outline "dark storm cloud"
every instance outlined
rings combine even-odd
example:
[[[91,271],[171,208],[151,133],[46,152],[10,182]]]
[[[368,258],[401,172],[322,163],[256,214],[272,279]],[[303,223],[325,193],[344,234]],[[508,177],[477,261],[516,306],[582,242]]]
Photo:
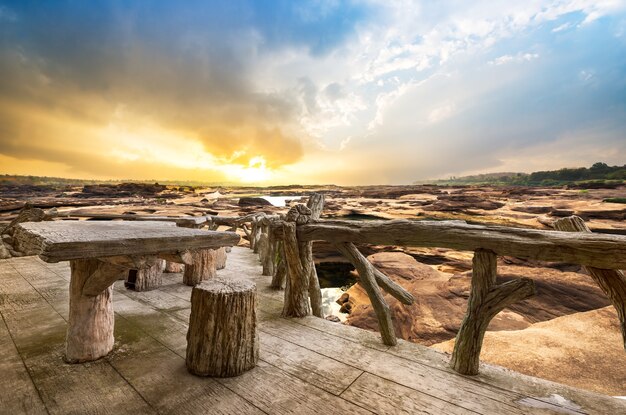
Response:
[[[37,156],[44,160],[53,155],[45,141],[56,139],[41,132],[46,126],[33,124],[32,112],[36,111],[95,126],[105,126],[120,108],[131,117],[152,121],[163,128],[196,138],[218,159],[231,159],[246,164],[250,157],[264,156],[269,166],[293,163],[302,156],[301,138],[284,130],[295,123],[295,101],[285,94],[256,92],[251,80],[256,56],[263,50],[291,45],[306,47],[313,53],[321,54],[333,47],[350,30],[347,15],[339,20],[327,37],[315,35],[321,26],[337,19],[332,7],[317,11],[293,2],[257,2],[253,1],[191,2],[156,1],[152,2],[75,2],[40,2],[20,1],[3,3],[0,30],[0,90],[4,107],[12,107],[3,116],[5,123],[0,132],[0,152],[23,158],[26,152],[18,150],[17,141],[28,143],[30,157]]]

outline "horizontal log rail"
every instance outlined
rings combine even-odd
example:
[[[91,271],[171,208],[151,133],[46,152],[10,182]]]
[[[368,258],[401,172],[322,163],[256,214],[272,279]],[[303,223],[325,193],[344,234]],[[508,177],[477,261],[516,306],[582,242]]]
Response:
[[[490,250],[499,255],[547,261],[567,262],[606,269],[626,269],[626,235],[617,235],[548,231],[498,226],[472,225],[457,221],[427,221],[391,220],[387,221],[322,221],[298,226],[297,235],[299,241],[325,240],[334,243],[361,243],[379,245],[393,245],[423,247],[437,247],[471,251],[482,249]]]

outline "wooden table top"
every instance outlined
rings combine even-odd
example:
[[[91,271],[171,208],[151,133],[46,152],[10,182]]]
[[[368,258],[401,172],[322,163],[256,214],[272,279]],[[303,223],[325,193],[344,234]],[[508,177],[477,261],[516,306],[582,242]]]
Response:
[[[17,225],[14,236],[20,251],[32,255],[38,255],[45,261],[49,262],[123,255],[144,255],[179,252],[187,250],[210,249],[236,245],[240,238],[235,232],[210,231],[177,227],[175,223],[151,221],[49,221],[47,222],[28,222]]]

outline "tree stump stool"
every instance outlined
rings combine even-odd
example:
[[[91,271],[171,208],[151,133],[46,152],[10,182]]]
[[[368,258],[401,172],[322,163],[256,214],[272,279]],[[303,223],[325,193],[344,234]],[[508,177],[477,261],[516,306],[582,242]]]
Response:
[[[183,272],[184,265],[179,263],[168,261],[166,261],[165,269],[164,272],[167,273],[179,273]]]
[[[220,270],[226,268],[227,252],[225,247],[222,247],[215,250],[215,264],[216,270]]]
[[[210,249],[202,249],[204,250],[199,250],[193,253],[193,263],[184,267],[183,280],[184,284],[191,286],[195,286],[202,281],[216,277],[216,250]]]
[[[239,375],[255,366],[258,360],[259,350],[259,342],[257,330],[257,305],[256,286],[253,282],[246,280],[218,277],[201,283],[193,288],[191,300],[191,314],[187,336],[186,365],[190,373],[202,376],[223,377],[230,377]]]
[[[159,260],[156,264],[148,268],[136,270],[137,269],[130,269],[126,275],[125,284],[126,288],[136,291],[147,291],[159,288],[162,284],[162,275],[165,265],[165,260]]]

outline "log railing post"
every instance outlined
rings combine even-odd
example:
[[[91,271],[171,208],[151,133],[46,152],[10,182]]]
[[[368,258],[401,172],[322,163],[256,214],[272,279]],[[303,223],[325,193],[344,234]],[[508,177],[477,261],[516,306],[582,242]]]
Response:
[[[519,278],[496,286],[497,266],[497,257],[495,253],[488,250],[479,249],[474,252],[471,288],[467,310],[456,339],[450,365],[457,372],[466,375],[477,375],[479,370],[479,359],[485,332],[491,320],[504,308],[516,302],[529,297],[535,294],[534,282],[527,278]]]
[[[308,268],[309,276],[309,295],[312,312],[314,316],[322,318],[324,317],[322,309],[322,299],[321,290],[314,262],[313,254],[312,250],[313,242],[306,241],[308,242],[299,242],[299,248],[303,263],[311,264]],[[320,219],[324,204],[325,198],[323,194],[319,193],[314,193],[308,199],[307,206],[311,211],[311,221],[317,221]]]
[[[285,287],[285,297],[282,315],[286,317],[303,317],[309,315],[309,293],[310,267],[315,265],[303,261],[299,244],[297,240],[296,231],[296,225],[301,224],[308,223],[311,216],[311,210],[304,205],[298,204],[290,209],[286,216],[285,221],[281,222],[284,259],[287,271],[287,277]]]
[[[278,290],[283,289],[287,272],[284,257],[283,243],[279,240],[275,240],[275,246],[273,250],[275,254],[273,259],[274,261],[274,272],[270,287]]]
[[[587,272],[606,295],[616,310],[620,322],[620,326],[624,344],[624,348],[626,351],[626,278],[623,272],[619,270],[606,269],[584,266]],[[555,229],[560,231],[592,233],[583,221],[583,219],[577,216],[565,217],[554,222]]]

